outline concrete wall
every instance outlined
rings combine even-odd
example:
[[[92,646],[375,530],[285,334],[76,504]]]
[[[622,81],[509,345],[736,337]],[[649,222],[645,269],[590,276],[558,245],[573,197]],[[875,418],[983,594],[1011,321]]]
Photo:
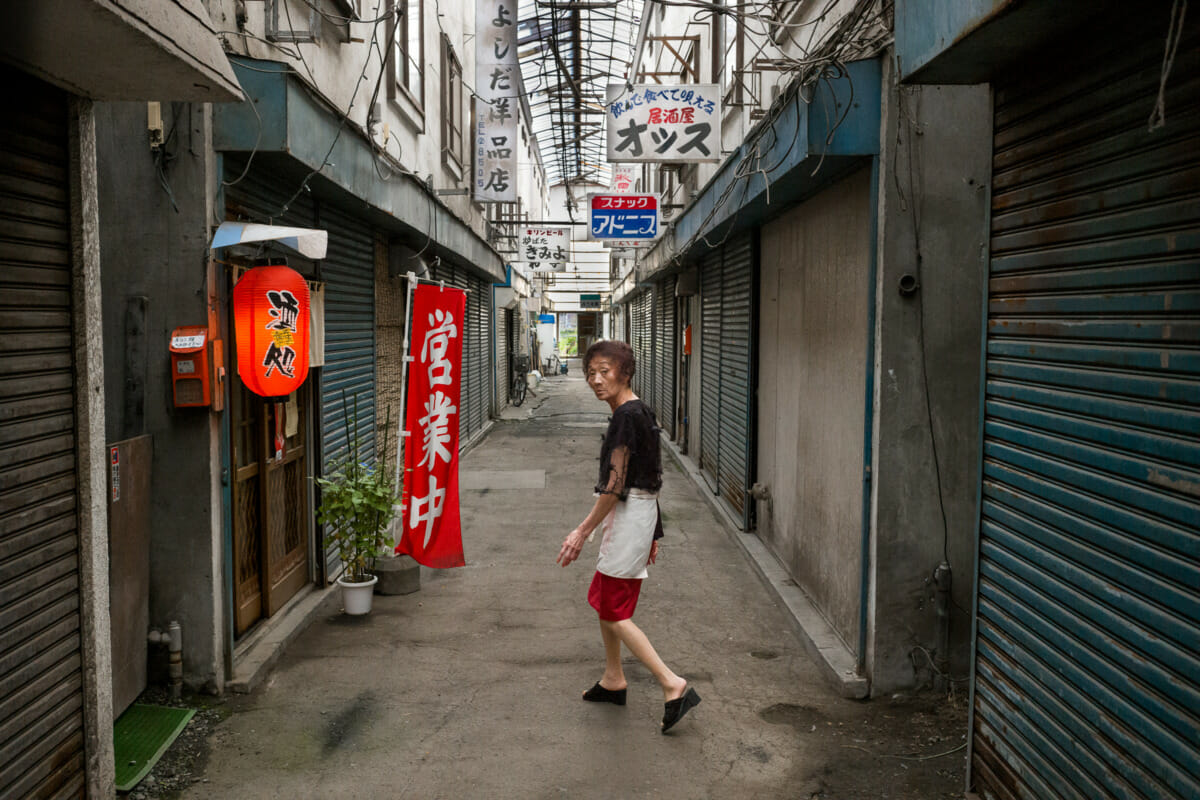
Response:
[[[759,534],[849,644],[857,637],[859,608],[863,457],[870,243],[870,168],[849,176],[761,229],[758,480],[770,489],[772,502],[758,504]]]
[[[968,667],[979,456],[978,432],[982,295],[986,273],[991,140],[991,96],[987,86],[905,87],[885,94],[877,312],[876,436],[873,493],[872,610],[868,644],[868,666],[874,695],[928,679],[926,658],[915,646],[932,651],[936,642],[930,577],[940,561],[947,558],[953,569],[950,669],[954,676],[965,677]],[[898,282],[905,273],[919,277],[920,289],[908,298],[898,293]],[[915,674],[911,657],[922,667]]]
[[[206,140],[209,116],[202,105],[163,103],[164,130],[174,133],[166,148],[174,158],[164,165],[163,178],[173,193],[178,212],[160,183],[147,137],[145,103],[99,103],[95,105],[99,200],[101,281],[103,308],[106,437],[109,442],[144,433],[153,435],[154,459],[150,508],[151,625],[162,627],[177,619],[183,627],[185,676],[189,683],[217,688],[224,683],[224,632],[220,564],[221,510],[212,501],[221,466],[215,456],[213,415],[206,409],[174,409],[172,398],[168,341],[174,326],[207,324],[206,287],[210,206],[204,189],[210,164]],[[138,323],[136,309],[144,309],[144,319]]]

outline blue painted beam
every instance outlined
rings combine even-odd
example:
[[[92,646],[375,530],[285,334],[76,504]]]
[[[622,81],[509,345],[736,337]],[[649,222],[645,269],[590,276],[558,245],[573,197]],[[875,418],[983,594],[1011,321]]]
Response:
[[[417,178],[403,175],[386,182],[378,178],[375,153],[367,142],[347,124],[338,136],[340,122],[336,114],[285,66],[277,62],[231,57],[235,72],[253,108],[247,103],[214,105],[214,148],[224,152],[284,153],[308,171],[320,169],[321,180],[313,183],[344,193],[344,200],[367,205],[378,214],[371,215],[392,231],[422,243],[436,230],[436,240],[431,246],[437,256],[482,273],[491,282],[505,281],[505,264],[501,256],[458,217],[428,193]]]
[[[753,131],[744,143],[725,161],[694,202],[673,224],[671,231],[645,256],[641,279],[652,282],[655,276],[676,262],[689,258],[704,247],[703,238],[719,238],[730,232],[755,226],[829,185],[879,153],[881,110],[881,61],[875,59],[847,63],[845,73],[803,88],[790,86],[790,97]]]

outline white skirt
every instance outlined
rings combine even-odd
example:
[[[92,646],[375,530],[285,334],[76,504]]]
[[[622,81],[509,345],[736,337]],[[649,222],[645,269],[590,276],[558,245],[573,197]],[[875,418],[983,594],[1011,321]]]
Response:
[[[619,501],[603,522],[602,535],[597,564],[597,572],[619,578],[643,579],[647,577],[647,565],[658,517],[657,494],[637,489],[631,489],[626,500]]]

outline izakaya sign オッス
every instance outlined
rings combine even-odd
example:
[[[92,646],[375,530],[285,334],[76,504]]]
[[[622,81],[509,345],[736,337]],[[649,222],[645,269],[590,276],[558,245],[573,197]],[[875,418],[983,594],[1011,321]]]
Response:
[[[527,226],[522,228],[519,244],[519,254],[518,259],[526,262],[532,271],[565,271],[571,252],[571,227],[553,226]]]
[[[298,273],[282,264],[254,268],[246,272],[235,285],[232,298],[239,379],[249,390],[263,397],[284,398],[303,384],[309,370],[309,291],[305,279]]]
[[[591,194],[588,199],[589,225],[588,230],[589,238],[595,240],[654,240],[658,234],[659,213],[657,196],[652,194]]]
[[[412,296],[412,329],[413,357],[408,374],[405,428],[402,534],[395,553],[409,555],[427,567],[446,568],[466,565],[462,546],[458,486],[459,407],[462,370],[462,328],[466,296],[462,290],[418,284]]]
[[[611,162],[715,162],[720,160],[720,118],[721,114],[720,87],[714,84],[674,86],[609,84],[607,88],[607,159]]]

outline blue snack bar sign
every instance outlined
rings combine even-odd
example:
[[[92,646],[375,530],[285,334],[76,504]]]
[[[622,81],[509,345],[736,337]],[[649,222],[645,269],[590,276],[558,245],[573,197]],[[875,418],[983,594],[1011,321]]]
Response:
[[[657,238],[659,230],[659,209],[657,196],[652,194],[591,194],[589,198],[589,238],[595,240],[632,240],[649,241]]]

